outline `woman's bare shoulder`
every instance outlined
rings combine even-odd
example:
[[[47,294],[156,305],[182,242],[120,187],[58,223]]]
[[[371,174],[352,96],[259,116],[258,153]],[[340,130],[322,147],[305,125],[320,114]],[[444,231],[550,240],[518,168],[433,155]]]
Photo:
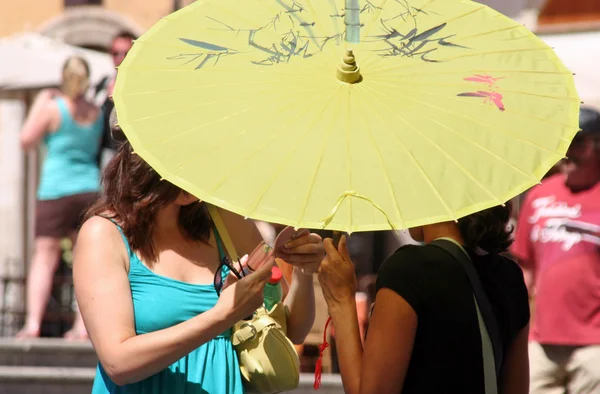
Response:
[[[108,243],[112,243],[112,241],[120,239],[120,233],[115,223],[105,217],[99,216],[92,216],[84,222],[79,231],[78,240],[95,239],[100,243],[104,244]]]
[[[92,216],[85,221],[80,229],[75,247],[75,264],[82,268],[86,266],[92,267],[97,264],[103,264],[112,263],[119,267],[123,267],[128,273],[129,267],[129,257],[127,247],[117,225],[107,218],[100,216]]]

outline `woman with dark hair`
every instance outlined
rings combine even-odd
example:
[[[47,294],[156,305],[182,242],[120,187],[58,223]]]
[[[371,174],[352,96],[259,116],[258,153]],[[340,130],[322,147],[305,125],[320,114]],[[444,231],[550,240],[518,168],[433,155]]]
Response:
[[[319,270],[319,279],[336,332],[339,364],[346,393],[461,394],[499,393],[504,394],[527,394],[529,381],[527,347],[529,314],[527,290],[519,266],[504,255],[511,243],[511,229],[507,226],[510,216],[510,203],[476,213],[454,222],[446,222],[410,229],[411,237],[425,245],[408,245],[400,248],[384,262],[378,274],[375,299],[365,343],[361,345],[355,300],[356,280],[343,236],[337,249],[329,238],[324,242],[327,255]],[[484,373],[485,341],[480,323],[479,298],[476,304],[468,275],[460,262],[438,244],[444,239],[472,262],[496,320],[503,356],[496,382],[486,379],[489,374]]]
[[[90,210],[80,232],[75,254],[74,275],[76,294],[82,315],[100,362],[92,390],[92,394],[125,393],[133,394],[184,393],[236,394],[244,392],[237,357],[230,338],[232,326],[253,313],[263,302],[264,286],[271,276],[272,258],[262,260],[256,265],[248,263],[251,273],[238,280],[226,271],[237,264],[228,263],[220,236],[213,225],[204,203],[165,180],[134,152],[130,144],[125,140],[104,171],[104,189],[100,199]],[[321,238],[314,234],[303,233],[277,252],[285,262],[294,265],[292,282],[284,302],[289,308],[287,335],[297,345],[303,342],[314,321],[314,306],[313,278],[324,254]],[[239,255],[250,254],[262,240],[254,223],[230,212],[222,211],[221,216]],[[115,116],[110,118],[113,129],[117,129]]]
[[[62,85],[60,89],[45,89],[39,93],[24,124],[21,135],[21,145],[24,150],[36,149],[42,143],[47,149],[40,175],[35,212],[35,249],[27,280],[27,313],[24,328],[17,333],[18,338],[40,337],[41,325],[51,292],[54,274],[59,265],[61,252],[60,241],[65,238],[75,238],[85,210],[96,200],[100,185],[100,172],[96,162],[102,135],[102,115],[100,109],[84,97],[89,87],[90,68],[83,58],[72,56],[65,62],[62,72]],[[82,321],[78,314],[72,329],[64,334],[67,339],[86,339],[87,335]]]

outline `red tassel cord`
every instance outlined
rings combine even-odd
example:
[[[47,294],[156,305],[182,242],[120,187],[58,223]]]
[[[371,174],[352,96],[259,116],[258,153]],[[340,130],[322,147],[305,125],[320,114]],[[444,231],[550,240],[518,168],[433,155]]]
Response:
[[[325,325],[323,343],[319,347],[319,357],[316,364],[315,369],[315,376],[314,389],[317,390],[320,388],[321,384],[322,366],[322,362],[323,354],[325,350],[329,345],[327,341],[327,337],[328,327],[331,321],[331,317],[329,317]]]

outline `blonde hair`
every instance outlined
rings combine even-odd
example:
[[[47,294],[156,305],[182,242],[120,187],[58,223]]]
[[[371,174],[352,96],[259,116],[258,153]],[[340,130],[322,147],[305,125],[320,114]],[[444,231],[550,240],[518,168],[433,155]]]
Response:
[[[85,95],[90,85],[89,76],[90,72],[88,63],[82,58],[77,56],[73,56],[68,58],[63,67],[62,74],[63,83],[62,88],[63,93],[68,97],[73,99]]]

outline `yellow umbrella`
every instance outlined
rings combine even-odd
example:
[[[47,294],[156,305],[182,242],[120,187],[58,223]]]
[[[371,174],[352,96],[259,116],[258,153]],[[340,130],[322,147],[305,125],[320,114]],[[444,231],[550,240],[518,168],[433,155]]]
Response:
[[[563,157],[578,127],[579,100],[571,75],[552,50],[521,25],[476,2],[456,0],[200,0],[160,21],[138,40],[119,69],[114,96],[120,123],[136,152],[168,180],[208,202],[250,218],[307,228],[323,228],[350,232],[409,227],[454,219],[504,202],[537,183],[550,167]]]

